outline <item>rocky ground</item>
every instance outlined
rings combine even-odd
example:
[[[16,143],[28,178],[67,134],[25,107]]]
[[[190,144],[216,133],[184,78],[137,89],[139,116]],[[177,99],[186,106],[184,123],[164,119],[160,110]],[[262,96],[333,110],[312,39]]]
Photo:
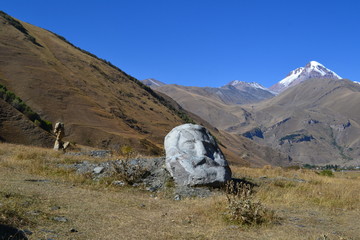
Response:
[[[165,157],[161,157],[157,158],[136,158],[112,160],[103,162],[96,163],[88,161],[84,161],[79,163],[69,164],[62,164],[58,166],[60,167],[74,169],[79,174],[91,174],[94,181],[101,181],[102,179],[117,175],[120,180],[113,180],[112,185],[123,186],[128,185],[134,187],[142,187],[151,192],[160,192],[170,188],[172,189],[175,200],[178,200],[189,197],[207,197],[215,193],[217,189],[216,188],[202,187],[197,187],[177,186],[173,181],[165,166]],[[110,155],[110,151],[98,151],[93,151],[87,152],[65,153],[68,155],[86,155],[98,158],[103,158]]]

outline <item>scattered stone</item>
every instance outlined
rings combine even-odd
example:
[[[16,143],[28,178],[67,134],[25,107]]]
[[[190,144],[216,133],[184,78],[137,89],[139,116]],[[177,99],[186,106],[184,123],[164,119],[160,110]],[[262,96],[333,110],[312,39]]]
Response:
[[[27,212],[27,214],[35,216],[37,216],[41,214],[41,212],[37,210],[35,210]]]
[[[183,185],[196,186],[200,185],[211,186],[218,186],[231,179],[231,171],[225,158],[212,135],[208,131],[207,129],[199,125],[191,124],[183,124],[171,130],[165,138],[164,145],[166,153],[166,168],[174,179],[178,185]]]
[[[113,180],[112,185],[120,186],[124,186],[127,184],[123,181],[114,181]]]
[[[147,187],[146,190],[152,192],[156,192],[157,189],[154,187]]]
[[[147,206],[144,204],[140,204],[141,209],[142,208],[145,208]]]
[[[102,158],[109,156],[111,156],[111,151],[105,150],[93,150],[95,151],[90,151],[89,155],[93,157],[97,157]]]
[[[56,211],[54,210],[59,210],[61,208],[58,206],[55,206],[51,207],[51,210]]]
[[[52,219],[55,221],[62,222],[66,222],[69,220],[65,217],[61,216],[57,216]]]
[[[134,187],[142,187],[152,193],[163,191],[172,191],[172,199],[175,195],[179,195],[181,199],[189,197],[206,197],[211,195],[211,191],[206,187],[193,187],[177,185],[166,168],[166,162],[165,157],[159,157],[157,158],[137,158],[126,160],[113,160],[97,163],[86,161],[69,164],[58,164],[59,167],[68,169],[72,169],[78,174],[86,174],[86,176],[90,177],[95,181],[99,181],[106,177],[113,177],[116,179],[123,174],[121,171],[127,171],[126,174],[132,173],[133,170],[136,175],[138,170],[141,169],[141,173],[136,181],[128,184],[126,181],[121,179],[112,181],[112,185],[121,187],[127,185]],[[66,153],[70,154],[71,152]]]
[[[104,168],[105,167],[95,167],[93,170],[93,171],[95,174],[99,174],[103,172]]]

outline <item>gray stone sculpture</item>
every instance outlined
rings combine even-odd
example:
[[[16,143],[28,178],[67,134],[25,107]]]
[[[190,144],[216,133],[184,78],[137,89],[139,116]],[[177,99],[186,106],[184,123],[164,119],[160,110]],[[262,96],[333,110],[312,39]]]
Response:
[[[185,124],[176,127],[173,129],[166,135],[164,143],[166,154],[166,167],[177,184],[180,185],[196,186],[201,185],[218,186],[231,179],[231,171],[225,158],[218,146],[215,140],[205,128],[199,125],[189,124]]]
[[[69,142],[63,142],[62,139],[63,138],[65,133],[64,125],[62,122],[58,122],[55,124],[54,131],[56,138],[54,146],[54,150],[64,150],[69,146]]]

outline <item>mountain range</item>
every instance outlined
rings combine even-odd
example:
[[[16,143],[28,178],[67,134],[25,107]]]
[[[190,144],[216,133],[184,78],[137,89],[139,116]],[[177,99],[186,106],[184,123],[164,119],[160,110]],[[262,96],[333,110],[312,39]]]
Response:
[[[174,127],[183,123],[192,122],[206,126],[217,139],[224,153],[232,164],[259,166],[268,165],[330,164],[353,165],[360,164],[360,116],[358,105],[360,100],[360,84],[349,80],[343,79],[320,63],[313,61],[291,72],[282,80],[268,89],[257,83],[249,83],[236,80],[218,88],[202,87],[191,87],[163,83],[154,79],[148,79],[140,82],[109,62],[75,46],[59,35],[13,18],[5,13],[0,11],[0,84],[8,90],[0,101],[0,141],[51,147],[54,137],[52,133],[39,127],[42,123],[29,119],[29,115],[19,110],[24,102],[45,123],[61,121],[65,123],[65,140],[76,144],[119,151],[122,146],[129,146],[138,153],[149,155],[163,155],[163,138]],[[7,93],[14,100],[9,104]]]
[[[154,89],[166,93],[177,101],[186,109],[197,114],[218,128],[235,135],[242,135],[261,145],[268,146],[290,156],[293,164],[330,164],[353,165],[360,164],[360,142],[357,137],[360,131],[360,121],[358,108],[356,107],[360,100],[360,86],[357,82],[343,79],[333,71],[313,60],[304,66],[292,71],[283,79],[268,89],[256,83],[248,83],[240,81],[233,81],[218,89],[230,89],[236,87],[239,91],[233,99],[256,94],[254,90],[260,89],[273,95],[256,100],[257,96],[242,102],[230,101],[225,101],[226,96],[220,99],[217,95],[209,94],[207,88],[200,88],[188,87],[162,84]]]
[[[51,32],[16,19],[0,11],[0,84],[8,90],[9,95],[13,96],[14,100],[11,104],[0,98],[0,141],[49,147],[53,146],[54,136],[51,132],[40,128],[38,123],[32,121],[22,112],[18,109],[15,103],[24,103],[31,108],[34,113],[54,126],[59,120],[65,124],[65,141],[69,141],[74,145],[84,145],[92,147],[108,149],[119,153],[122,146],[129,146],[136,153],[147,155],[163,155],[163,138],[173,128],[188,121],[204,125],[218,139],[219,144],[231,164],[261,166],[266,164],[281,165],[289,161],[289,157],[267,146],[261,146],[240,135],[234,135],[216,128],[195,114],[187,111],[166,95],[156,92],[109,62],[99,58],[93,54],[73,45],[63,37]]]

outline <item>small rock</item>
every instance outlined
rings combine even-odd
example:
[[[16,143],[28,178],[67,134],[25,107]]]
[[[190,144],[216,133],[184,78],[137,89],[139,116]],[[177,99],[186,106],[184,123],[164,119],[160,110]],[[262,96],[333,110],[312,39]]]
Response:
[[[65,217],[61,216],[57,216],[52,219],[55,221],[62,222],[66,222],[69,220]]]
[[[72,233],[77,232],[79,231],[74,228],[73,228],[69,230],[71,231],[69,232],[74,232]]]
[[[151,192],[155,192],[157,189],[154,187],[147,187],[146,190]]]
[[[145,208],[146,205],[144,204],[140,204],[141,209],[142,208]]]
[[[125,182],[121,181],[113,181],[112,184],[115,185],[120,186],[124,186],[127,184]]]
[[[181,200],[181,196],[179,195],[175,195],[174,200],[177,201]]]
[[[28,212],[27,213],[27,214],[35,216],[37,216],[41,214],[41,212],[37,210],[32,211]]]
[[[97,167],[93,169],[93,171],[95,174],[99,174],[103,172],[104,168],[105,167]]]
[[[52,206],[54,207],[51,207],[51,210],[55,211],[53,210],[59,210],[61,208],[58,206]]]

